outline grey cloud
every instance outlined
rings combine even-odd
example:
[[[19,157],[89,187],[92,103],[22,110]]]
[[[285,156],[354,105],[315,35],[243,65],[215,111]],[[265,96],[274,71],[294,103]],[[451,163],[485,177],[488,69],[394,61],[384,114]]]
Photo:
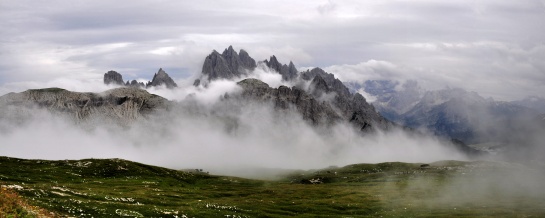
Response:
[[[299,66],[317,66],[322,67],[348,65],[355,65],[373,60],[389,62],[400,68],[396,76],[425,79],[421,84],[432,84],[437,87],[454,86],[468,79],[475,83],[465,84],[463,88],[477,87],[484,95],[510,99],[537,93],[542,90],[523,88],[543,84],[543,40],[545,36],[545,25],[538,21],[545,20],[545,8],[542,1],[533,0],[511,1],[411,1],[344,1],[301,2],[283,1],[266,2],[234,1],[197,2],[191,1],[116,1],[81,1],[75,2],[53,1],[44,2],[20,1],[0,4],[0,23],[3,27],[0,39],[0,75],[2,83],[36,80],[44,81],[51,77],[75,76],[74,72],[84,71],[99,77],[108,69],[130,69],[130,74],[143,75],[151,69],[162,67],[199,73],[203,58],[213,49],[221,50],[230,45],[247,50],[259,61],[273,54],[285,62],[292,60]],[[97,48],[114,43],[131,43],[131,46],[104,52]],[[172,47],[171,53],[152,53],[158,49]],[[46,57],[55,61],[30,61],[38,57]],[[186,76],[191,73],[168,72],[175,76]],[[501,89],[501,84],[506,82],[513,90]]]
[[[341,123],[325,129],[309,125],[297,112],[292,110],[280,111],[274,110],[270,104],[241,101],[234,99],[228,100],[219,98],[229,92],[232,97],[239,88],[234,81],[218,80],[210,83],[207,89],[191,86],[184,86],[177,89],[153,88],[148,91],[179,102],[169,110],[160,112],[135,121],[128,127],[112,125],[100,118],[85,120],[77,124],[67,115],[51,113],[47,110],[31,109],[16,112],[16,108],[5,106],[0,115],[5,118],[0,120],[0,135],[4,141],[0,151],[3,155],[31,158],[62,159],[117,157],[179,169],[200,167],[223,173],[241,166],[294,169],[307,169],[363,162],[403,161],[412,162],[429,162],[445,159],[453,159],[466,160],[465,156],[433,137],[418,136],[399,130],[381,132],[363,137],[351,126]],[[270,84],[281,81],[281,76],[271,78],[268,72],[257,70],[255,77],[267,78]],[[50,137],[61,131],[64,137]],[[106,85],[100,83],[100,89],[107,89]],[[36,137],[28,137],[29,133]],[[186,98],[189,93],[192,97]]]

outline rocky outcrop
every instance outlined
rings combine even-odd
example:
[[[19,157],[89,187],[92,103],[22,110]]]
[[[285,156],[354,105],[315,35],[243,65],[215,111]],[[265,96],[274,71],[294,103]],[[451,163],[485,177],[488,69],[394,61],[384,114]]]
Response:
[[[277,59],[274,55],[269,58],[270,59],[264,61],[267,67],[274,70],[280,74],[281,74],[284,81],[288,81],[292,80],[296,78],[298,73],[296,68],[294,64],[290,61],[289,65],[283,64],[283,66],[280,62],[279,63]]]
[[[0,108],[15,107],[19,110],[32,109],[46,109],[50,111],[67,115],[79,122],[96,118],[103,118],[103,120],[113,120],[120,124],[126,124],[143,116],[146,116],[157,110],[170,108],[170,102],[164,98],[151,94],[144,90],[137,88],[122,87],[113,89],[100,93],[90,93],[74,92],[58,88],[35,89],[29,90],[19,93],[11,93],[0,97]]]
[[[125,86],[127,86],[139,88],[145,88],[145,84],[143,82],[139,82],[135,80],[132,80],[129,84],[129,81],[126,82]]]
[[[108,72],[104,74],[104,79],[103,77],[104,84],[108,85],[111,84],[120,85],[124,85],[124,84],[123,80],[122,75],[115,71],[108,71]]]
[[[315,68],[301,73],[301,78],[304,80],[311,80],[309,91],[314,97],[319,98],[325,93],[335,96],[327,101],[339,112],[339,115],[354,125],[360,130],[365,131],[375,128],[382,129],[387,129],[393,126],[394,124],[387,120],[379,114],[371,104],[369,104],[361,94],[357,93],[352,94],[346,86],[339,80],[335,78],[333,74],[328,73],[319,68]]]
[[[312,95],[318,97],[318,98],[325,94],[331,93],[330,92],[330,90],[327,84],[323,78],[321,76],[317,75],[312,80],[310,84],[310,90],[309,90]]]
[[[239,75],[238,71],[236,72],[232,72],[228,65],[226,60],[223,58],[221,54],[214,50],[211,54],[207,56],[203,65],[202,72],[203,75],[206,76],[208,81],[213,80],[220,78],[226,78],[228,79]]]
[[[372,106],[370,106],[360,94],[356,94],[345,97],[338,95],[330,102],[326,101],[320,101],[315,92],[320,92],[320,95],[331,93],[330,89],[319,74],[312,81],[315,87],[311,94],[300,88],[295,86],[291,88],[285,86],[281,86],[277,88],[271,88],[268,84],[256,79],[246,79],[236,83],[243,88],[242,99],[258,101],[262,102],[269,101],[273,102],[276,109],[287,110],[292,107],[297,109],[304,119],[315,125],[330,125],[334,123],[344,121],[352,124],[361,131],[365,132],[371,131],[375,128],[384,130],[393,126],[393,124],[386,120],[377,113]]]
[[[154,76],[151,82],[149,82],[146,84],[146,88],[152,87],[153,86],[163,86],[163,85],[170,89],[178,87],[177,86],[177,85],[169,75],[161,68],[159,70]]]
[[[345,97],[350,96],[350,92],[348,88],[339,80],[334,77],[334,75],[326,72],[320,68],[313,68],[315,69],[305,71],[301,73],[301,78],[305,80],[312,80],[317,76],[319,76],[323,78],[329,88],[333,91],[340,95]]]
[[[256,62],[253,58],[251,58],[247,52],[245,50],[241,49],[239,53],[240,62],[242,67],[246,69],[251,70],[255,69],[257,67]],[[231,45],[230,47],[232,48]]]
[[[205,78],[200,78],[193,84],[198,85],[205,81],[210,81],[218,79],[230,79],[240,77],[247,74],[255,69],[257,65],[255,61],[246,51],[241,49],[238,54],[231,45],[221,53],[221,54],[215,50],[209,55],[205,59],[202,70],[202,74]],[[289,65],[279,63],[274,55],[269,58],[271,59],[263,61],[266,66],[282,75],[282,79],[285,81],[289,81],[297,78],[298,74],[297,70],[294,64],[290,61]]]
[[[228,79],[239,77],[244,74],[255,69],[256,67],[256,63],[254,59],[250,57],[246,51],[240,49],[240,55],[234,50],[232,46],[229,46],[229,48],[225,49],[222,54],[221,54],[214,50],[211,54],[206,57],[202,70],[202,74],[208,78],[205,78],[209,81],[214,80],[219,78]]]
[[[320,102],[307,93],[303,90],[296,87],[289,88],[285,86],[281,86],[277,88],[271,88],[268,84],[256,79],[246,79],[236,83],[243,88],[241,95],[242,99],[263,102],[269,101],[273,102],[276,109],[281,110],[290,110],[293,106],[302,116],[304,120],[306,120],[315,125],[330,125],[341,120],[341,119],[330,106],[330,105],[324,102]]]
[[[178,87],[177,85],[171,77],[161,68],[160,68],[158,72],[154,74],[153,79],[146,84],[139,82],[135,80],[124,82],[123,81],[122,75],[114,71],[110,71],[104,74],[104,84],[108,85],[113,84],[123,86],[141,88],[146,88],[158,86],[165,86],[170,89]]]

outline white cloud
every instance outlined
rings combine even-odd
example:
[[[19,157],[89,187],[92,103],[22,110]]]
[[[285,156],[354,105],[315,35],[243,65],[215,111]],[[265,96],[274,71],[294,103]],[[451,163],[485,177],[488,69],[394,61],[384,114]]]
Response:
[[[543,91],[535,88],[543,85],[545,27],[537,20],[545,20],[543,1],[530,0],[514,1],[474,0],[448,1],[353,1],[349,0],[313,1],[280,1],[255,3],[246,1],[216,1],[212,2],[172,1],[157,2],[151,1],[132,2],[88,1],[69,2],[57,1],[39,2],[23,0],[1,3],[0,8],[0,23],[2,30],[0,37],[0,86],[16,82],[46,82],[61,78],[85,79],[100,78],[107,70],[117,70],[134,78],[144,78],[160,67],[176,70],[168,73],[177,79],[199,73],[204,57],[214,49],[221,50],[230,45],[247,50],[256,60],[263,60],[274,54],[283,64],[292,60],[298,66],[328,67],[343,66],[349,71],[339,75],[351,79],[384,76],[418,79],[426,79],[420,84],[441,87],[447,85],[476,90],[487,96],[503,99],[519,98],[526,95],[542,95]],[[392,69],[371,65],[370,60],[388,62],[398,68]]]
[[[161,47],[150,51],[151,54],[162,55],[171,55],[177,52],[178,49],[176,47],[170,46],[168,47]]]
[[[142,119],[125,128],[104,124],[103,120],[88,122],[94,125],[89,128],[80,128],[86,126],[85,121],[77,125],[72,121],[45,111],[31,111],[24,121],[19,120],[17,125],[6,120],[0,120],[0,135],[3,141],[0,151],[3,155],[25,158],[57,159],[102,158],[121,158],[178,169],[189,168],[203,168],[214,173],[227,173],[238,167],[301,169],[321,168],[333,165],[344,165],[364,162],[368,163],[389,161],[430,162],[445,159],[465,159],[465,157],[436,139],[421,136],[415,137],[400,130],[396,130],[363,137],[352,126],[341,124],[332,127],[326,132],[318,128],[311,127],[297,112],[287,111],[278,112],[268,104],[219,101],[221,95],[238,91],[234,81],[213,81],[207,89],[179,90],[155,89],[149,90],[176,99],[183,99],[192,91],[195,101],[181,101],[179,105],[166,112],[152,115],[147,119]],[[63,137],[53,137],[62,131]]]
[[[274,47],[259,46],[249,49],[244,49],[257,61],[268,60],[273,54],[281,64],[288,64],[291,60],[295,64],[301,65],[312,62],[312,56],[302,49],[290,46]]]

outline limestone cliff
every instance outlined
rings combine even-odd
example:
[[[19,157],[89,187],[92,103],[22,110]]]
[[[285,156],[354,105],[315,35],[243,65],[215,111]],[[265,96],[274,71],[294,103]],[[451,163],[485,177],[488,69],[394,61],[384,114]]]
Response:
[[[137,88],[122,87],[113,89],[100,93],[78,92],[74,92],[58,88],[34,89],[29,90],[19,93],[10,93],[0,97],[0,108],[6,108],[14,105],[18,110],[35,109],[45,109],[54,112],[68,115],[76,120],[77,122],[98,117],[113,120],[121,124],[125,124],[144,116],[151,114],[154,111],[162,109],[168,109],[171,103],[166,99],[156,95],[151,94],[144,90]]]

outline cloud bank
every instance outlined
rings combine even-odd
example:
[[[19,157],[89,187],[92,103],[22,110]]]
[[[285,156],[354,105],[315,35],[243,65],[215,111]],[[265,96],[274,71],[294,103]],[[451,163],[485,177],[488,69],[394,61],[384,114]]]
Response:
[[[58,79],[73,79],[86,81],[99,80],[107,70],[116,70],[131,79],[146,78],[162,66],[174,79],[183,79],[199,73],[204,57],[213,50],[231,45],[245,49],[257,60],[263,60],[274,54],[284,63],[292,61],[299,66],[329,67],[330,71],[342,78],[358,80],[369,77],[379,77],[385,79],[416,79],[426,88],[460,87],[500,100],[510,100],[545,93],[545,66],[542,61],[545,57],[545,27],[540,21],[545,19],[545,4],[538,0],[506,1],[477,1],[465,0],[452,2],[421,0],[417,1],[360,1],[342,0],[320,1],[276,1],[272,2],[234,1],[197,2],[187,1],[139,1],[88,1],[68,2],[60,0],[41,2],[24,0],[0,3],[0,24],[2,28],[0,36],[0,84],[2,94],[21,84],[41,82],[49,83]]]
[[[326,130],[319,127],[314,127],[303,120],[300,114],[295,111],[276,111],[270,104],[227,99],[221,98],[227,93],[234,95],[241,90],[234,81],[219,80],[210,82],[207,88],[188,86],[178,89],[170,90],[161,88],[149,89],[150,92],[159,94],[177,102],[176,106],[166,113],[151,115],[145,119],[141,119],[129,126],[122,127],[98,120],[91,120],[77,124],[70,118],[40,110],[28,112],[29,116],[8,116],[12,119],[0,119],[0,126],[3,142],[0,151],[2,155],[24,158],[51,159],[108,158],[120,158],[178,169],[189,168],[203,168],[213,173],[224,174],[237,174],[234,169],[257,168],[292,169],[308,169],[365,162],[372,163],[389,161],[428,162],[446,159],[467,159],[464,155],[435,138],[412,135],[400,130],[381,132],[364,137],[349,125],[341,123]],[[272,84],[281,82],[281,77],[258,67],[253,75]]]

